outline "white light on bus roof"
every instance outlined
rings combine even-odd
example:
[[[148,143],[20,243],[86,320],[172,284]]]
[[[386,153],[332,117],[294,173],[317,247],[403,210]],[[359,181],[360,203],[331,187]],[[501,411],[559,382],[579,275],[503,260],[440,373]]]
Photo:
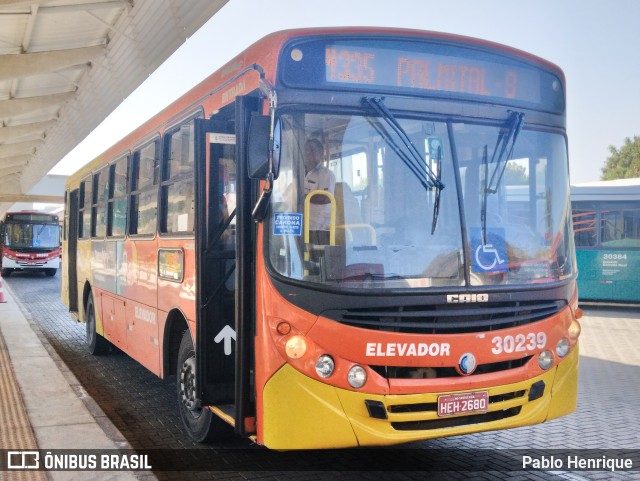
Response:
[[[301,50],[297,48],[296,48],[291,51],[291,59],[297,62],[302,60],[303,56],[303,54]]]

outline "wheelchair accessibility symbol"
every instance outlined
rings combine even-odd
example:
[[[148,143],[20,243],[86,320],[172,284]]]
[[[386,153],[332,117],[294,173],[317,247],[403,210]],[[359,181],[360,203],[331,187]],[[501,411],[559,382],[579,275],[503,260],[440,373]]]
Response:
[[[480,229],[472,229],[472,234],[471,238],[473,253],[473,268],[474,272],[506,272],[508,269],[506,244],[504,234],[504,229],[494,229],[487,230],[487,242],[483,243]]]
[[[481,243],[476,250],[475,256],[475,260],[477,264],[482,270],[489,271],[493,270],[497,264],[502,264],[505,262],[500,256],[496,248],[494,248],[492,244],[482,245]]]

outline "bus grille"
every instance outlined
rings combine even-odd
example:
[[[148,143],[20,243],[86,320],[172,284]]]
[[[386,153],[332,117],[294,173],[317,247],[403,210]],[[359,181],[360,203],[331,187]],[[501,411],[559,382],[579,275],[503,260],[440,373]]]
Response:
[[[557,313],[566,306],[566,301],[520,301],[516,302],[486,303],[463,307],[459,304],[388,307],[350,309],[341,311],[327,311],[322,314],[348,325],[356,327],[394,332],[424,334],[453,334],[483,332],[520,326],[542,320]]]
[[[436,418],[438,409],[437,402],[429,403],[398,405],[391,405],[387,408],[390,415],[406,413],[423,414],[426,419],[409,421],[392,421],[391,426],[396,430],[402,431],[438,429],[485,423],[509,418],[520,414],[523,404],[527,402],[526,390],[521,390],[500,394],[496,394],[489,397],[489,406],[495,409],[489,412],[450,417]],[[504,407],[500,410],[501,402]]]
[[[371,365],[370,367],[381,376],[388,379],[447,378],[461,377],[462,375],[452,366],[446,367],[413,367],[385,366]],[[474,376],[484,374],[506,371],[519,368],[525,365],[531,360],[533,356],[526,356],[521,358],[491,363],[481,364],[478,365],[472,375]]]
[[[450,418],[435,419],[422,421],[415,421],[395,422],[391,423],[393,428],[400,431],[419,430],[439,429],[455,427],[473,424],[478,424],[490,422],[517,416],[521,412],[521,407],[519,406],[505,410]]]
[[[43,266],[47,263],[43,261],[34,262],[16,261],[16,265],[26,268],[37,267],[41,267]]]

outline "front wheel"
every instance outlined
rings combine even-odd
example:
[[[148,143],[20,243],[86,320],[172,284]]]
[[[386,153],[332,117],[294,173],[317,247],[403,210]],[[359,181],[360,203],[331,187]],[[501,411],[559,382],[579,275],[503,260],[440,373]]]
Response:
[[[96,317],[93,296],[91,292],[87,301],[85,316],[86,328],[86,341],[87,349],[90,354],[95,355],[106,353],[109,347],[109,342],[103,337],[96,332]]]
[[[208,409],[202,407],[198,398],[195,385],[196,381],[196,361],[195,352],[190,332],[186,330],[183,335],[179,348],[177,370],[177,393],[180,415],[187,433],[192,440],[200,443],[221,440],[229,437],[232,432],[231,427]]]

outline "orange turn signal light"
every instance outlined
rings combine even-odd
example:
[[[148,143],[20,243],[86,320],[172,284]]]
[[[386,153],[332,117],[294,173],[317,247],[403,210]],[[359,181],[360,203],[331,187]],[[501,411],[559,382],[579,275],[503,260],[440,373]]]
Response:
[[[287,322],[281,322],[277,325],[276,329],[278,333],[282,335],[286,335],[290,333],[291,331],[291,325]]]

